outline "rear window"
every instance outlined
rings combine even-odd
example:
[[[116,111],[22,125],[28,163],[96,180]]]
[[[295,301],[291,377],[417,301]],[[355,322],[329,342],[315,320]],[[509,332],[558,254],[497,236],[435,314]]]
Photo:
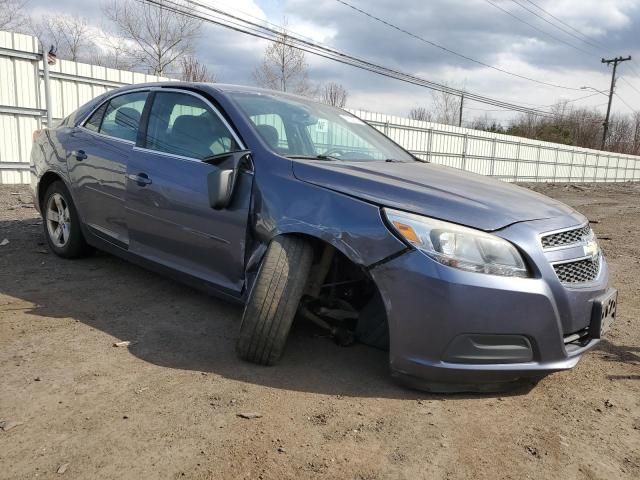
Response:
[[[117,96],[106,102],[91,115],[83,126],[89,130],[120,139],[135,142],[143,109],[149,92],[133,92]]]

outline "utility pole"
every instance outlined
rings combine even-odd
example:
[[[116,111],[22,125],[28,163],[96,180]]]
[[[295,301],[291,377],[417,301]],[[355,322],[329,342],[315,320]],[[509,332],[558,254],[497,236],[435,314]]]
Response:
[[[612,59],[606,59],[602,58],[602,63],[609,65],[613,63],[613,67],[611,83],[609,95],[608,105],[605,120],[603,124],[603,135],[601,147],[601,151],[605,149],[609,125],[609,120],[612,101],[615,86],[617,65],[622,62],[631,60],[631,56],[627,56],[626,58],[621,57],[617,57]]]
[[[464,94],[462,94],[460,98],[459,117],[458,126],[461,127],[462,125],[463,108],[464,98]]]

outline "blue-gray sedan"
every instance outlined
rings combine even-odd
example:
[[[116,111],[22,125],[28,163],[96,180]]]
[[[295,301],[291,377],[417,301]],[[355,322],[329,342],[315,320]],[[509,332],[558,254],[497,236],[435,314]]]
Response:
[[[58,127],[35,132],[32,156],[32,186],[50,249],[64,258],[78,258],[98,248],[167,274],[203,290],[245,304],[237,347],[240,358],[269,366],[281,358],[294,317],[305,317],[330,332],[339,344],[360,342],[388,350],[392,375],[410,385],[434,391],[491,390],[575,366],[583,353],[597,344],[615,318],[617,293],[609,286],[607,265],[586,217],[563,204],[517,186],[419,160],[366,123],[342,110],[284,93],[229,85],[168,82],[125,87],[103,94],[64,119]]]

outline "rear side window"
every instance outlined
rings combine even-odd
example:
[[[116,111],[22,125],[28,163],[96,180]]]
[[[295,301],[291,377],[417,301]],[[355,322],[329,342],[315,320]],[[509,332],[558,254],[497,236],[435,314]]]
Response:
[[[148,149],[201,160],[211,156],[235,151],[239,148],[232,134],[217,114],[202,100],[192,95],[176,92],[157,92],[150,111],[147,130],[146,145]]]
[[[89,118],[85,124],[85,128],[106,135],[128,141],[135,142],[143,109],[149,92],[133,92],[133,93],[121,95],[113,98],[104,104]]]
[[[97,109],[85,123],[84,127],[92,131],[97,132],[99,131],[103,116],[107,106],[107,103],[105,103]]]

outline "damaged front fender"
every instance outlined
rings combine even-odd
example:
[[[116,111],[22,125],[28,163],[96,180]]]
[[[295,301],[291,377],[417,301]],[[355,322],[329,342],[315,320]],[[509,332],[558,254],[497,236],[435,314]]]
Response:
[[[347,195],[301,181],[290,175],[290,170],[279,175],[272,170],[269,175],[270,181],[265,185],[261,181],[257,170],[254,186],[251,225],[248,242],[247,267],[247,288],[245,293],[249,290],[267,246],[274,237],[287,234],[303,235],[333,246],[355,264],[367,268],[399,253],[407,249],[406,245],[392,234],[385,224],[379,207]]]

